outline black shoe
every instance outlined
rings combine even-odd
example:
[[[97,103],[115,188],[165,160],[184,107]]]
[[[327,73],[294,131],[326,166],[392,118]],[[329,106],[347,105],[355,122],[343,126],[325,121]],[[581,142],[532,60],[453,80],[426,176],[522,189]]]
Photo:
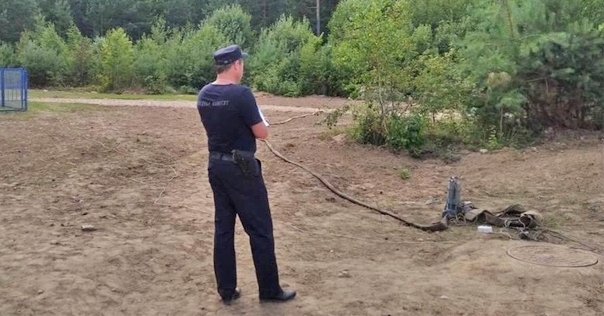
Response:
[[[236,288],[235,290],[230,296],[222,297],[222,301],[225,303],[229,303],[241,297],[241,292],[240,288]]]
[[[260,297],[260,301],[273,302],[283,302],[288,301],[292,299],[296,296],[296,291],[290,290],[283,290],[280,295],[279,295],[272,297]]]

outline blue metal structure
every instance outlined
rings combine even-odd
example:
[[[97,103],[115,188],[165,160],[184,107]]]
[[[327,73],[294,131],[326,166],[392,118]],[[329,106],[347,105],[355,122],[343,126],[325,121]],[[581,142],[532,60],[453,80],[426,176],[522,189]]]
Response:
[[[26,111],[28,104],[28,71],[24,68],[0,68],[0,112],[9,111]]]

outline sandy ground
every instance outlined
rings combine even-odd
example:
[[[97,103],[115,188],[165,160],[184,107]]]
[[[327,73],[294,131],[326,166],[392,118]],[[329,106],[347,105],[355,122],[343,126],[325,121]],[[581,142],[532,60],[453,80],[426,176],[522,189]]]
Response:
[[[274,219],[277,254],[283,285],[297,289],[299,296],[288,304],[259,304],[248,240],[238,221],[236,236],[239,280],[244,296],[231,306],[222,306],[216,293],[212,265],[213,201],[206,175],[206,139],[193,107],[108,107],[88,105],[71,108],[58,104],[51,112],[0,114],[0,315],[604,315],[604,268],[602,263],[584,268],[553,268],[520,262],[505,255],[508,248],[533,242],[513,240],[503,234],[480,235],[474,227],[454,227],[442,233],[423,233],[336,197],[309,174],[274,157],[262,143],[258,143]],[[478,207],[496,211],[516,202],[540,211],[554,228],[597,248],[604,245],[604,142],[595,135],[576,139],[560,139],[527,151],[504,150],[487,154],[469,153],[453,165],[434,160],[420,162],[379,149],[352,144],[341,135],[316,124],[323,116],[311,116],[272,127],[271,143],[282,153],[320,172],[342,191],[423,224],[437,220],[444,203],[448,176],[462,175],[463,199],[472,200]],[[259,97],[269,121],[277,122],[318,108],[340,106],[345,100],[318,98],[291,99]],[[398,169],[410,169],[411,179],[401,180]],[[80,225],[94,225],[97,231],[83,232]],[[601,254],[588,253],[603,261]]]

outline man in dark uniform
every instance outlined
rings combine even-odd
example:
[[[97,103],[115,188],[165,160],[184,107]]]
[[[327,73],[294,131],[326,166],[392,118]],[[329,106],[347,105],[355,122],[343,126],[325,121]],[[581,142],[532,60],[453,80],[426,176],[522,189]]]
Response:
[[[236,264],[234,241],[235,220],[237,215],[249,237],[261,301],[288,301],[296,295],[295,291],[283,290],[280,285],[274,247],[273,228],[267,193],[262,174],[261,163],[255,156],[256,148],[256,138],[265,139],[268,135],[268,124],[264,119],[251,90],[240,84],[244,69],[244,59],[248,56],[236,44],[217,50],[214,54],[215,67],[217,74],[216,80],[202,88],[198,96],[197,108],[208,138],[209,157],[208,166],[208,175],[214,197],[215,211],[214,267],[219,293],[224,303],[240,298],[241,292],[237,287]]]

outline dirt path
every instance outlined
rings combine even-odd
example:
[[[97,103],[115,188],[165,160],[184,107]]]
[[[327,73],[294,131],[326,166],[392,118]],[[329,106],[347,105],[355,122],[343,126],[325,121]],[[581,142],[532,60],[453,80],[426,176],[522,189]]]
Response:
[[[110,106],[141,106],[164,107],[189,108],[195,108],[197,104],[193,101],[188,101],[172,100],[168,101],[164,100],[131,100],[109,99],[96,99],[74,98],[70,99],[62,98],[33,98],[29,100],[34,102],[57,103],[73,103],[99,105]],[[298,106],[276,105],[260,103],[263,99],[259,99],[259,104],[263,110],[272,111],[295,112],[304,112],[313,113],[322,109],[317,107]]]
[[[481,235],[472,227],[457,227],[435,235],[411,229],[334,196],[307,173],[276,158],[260,142],[258,156],[262,161],[274,218],[277,255],[283,284],[297,289],[300,297],[285,305],[259,304],[248,239],[238,222],[236,235],[239,284],[243,290],[243,298],[227,308],[217,300],[212,265],[213,201],[206,173],[206,139],[193,106],[167,108],[161,105],[143,108],[134,106],[109,107],[93,106],[28,115],[0,115],[0,266],[0,315],[377,315],[604,315],[604,264],[577,269],[546,267],[520,262],[505,255],[508,248],[532,243],[511,239],[504,234]],[[417,161],[381,150],[348,142],[341,134],[316,124],[322,117],[311,116],[271,128],[271,141],[281,153],[316,170],[344,192],[418,222],[428,223],[437,219],[444,204],[447,176],[462,175],[462,197],[485,209],[498,210],[516,202],[541,212],[551,226],[593,246],[604,246],[604,143],[596,137],[561,140],[527,151],[506,150],[485,155],[470,152],[454,165],[436,161]],[[301,112],[322,107],[323,98],[285,101],[269,109],[272,121],[282,121]],[[409,169],[411,178],[403,181],[398,174],[401,168]],[[84,233],[82,224],[93,224],[97,230]],[[121,103],[117,105],[144,105],[146,101]],[[80,99],[59,101],[84,103]]]

